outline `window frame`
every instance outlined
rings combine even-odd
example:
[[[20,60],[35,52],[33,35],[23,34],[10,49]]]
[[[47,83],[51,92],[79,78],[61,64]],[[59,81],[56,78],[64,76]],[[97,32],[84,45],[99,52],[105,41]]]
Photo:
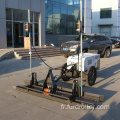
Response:
[[[112,18],[112,8],[100,8],[100,19],[111,18]]]

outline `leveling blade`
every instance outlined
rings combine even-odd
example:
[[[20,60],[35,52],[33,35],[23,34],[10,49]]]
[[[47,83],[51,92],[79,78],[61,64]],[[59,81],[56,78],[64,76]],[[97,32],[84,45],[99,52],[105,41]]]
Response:
[[[81,98],[77,97],[72,101],[68,98],[72,95],[72,92],[67,91],[65,88],[65,91],[63,87],[62,89],[60,88],[61,89],[58,88],[56,93],[45,92],[42,87],[43,86],[35,86],[31,87],[27,86],[16,86],[16,90],[27,93],[33,95],[44,98],[54,101],[64,104],[76,105],[79,104],[84,104],[96,106],[97,103],[94,101],[101,102],[104,100],[104,96],[102,95],[95,94],[84,92],[82,97]]]
[[[67,94],[67,91],[63,91],[59,92],[61,91],[55,93],[55,94],[50,93],[46,93],[42,90],[38,90],[38,87],[37,89],[28,87],[29,86],[16,86],[16,90],[26,93],[40,97],[48,99],[54,101],[64,104],[68,104],[72,105],[83,104],[91,105],[95,106],[95,103],[87,101],[88,100],[80,100],[79,98],[74,101],[71,102],[68,97],[70,96],[70,95],[69,91]]]
[[[103,95],[99,95],[85,92],[82,93],[82,97],[81,95],[81,91],[79,83],[78,85],[78,80],[74,80],[73,83],[73,85],[72,90],[62,87],[57,86],[56,79],[55,81],[52,73],[52,70],[49,70],[48,74],[44,82],[45,83],[38,82],[36,78],[36,73],[32,73],[32,75],[31,80],[24,81],[26,85],[22,86],[16,86],[16,89],[23,92],[27,93],[44,98],[54,101],[59,102],[63,104],[71,104],[69,105],[84,104],[91,105],[95,106],[95,101],[99,101],[100,102],[104,100],[104,96]],[[51,80],[52,84],[52,85],[50,84],[49,86],[48,79],[49,77],[54,80]]]

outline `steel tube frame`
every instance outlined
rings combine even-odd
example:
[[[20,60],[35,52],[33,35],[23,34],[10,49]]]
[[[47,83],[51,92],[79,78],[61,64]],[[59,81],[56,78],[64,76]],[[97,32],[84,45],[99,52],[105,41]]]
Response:
[[[80,23],[81,27],[80,25],[81,28],[80,33],[80,37],[81,49],[81,96],[83,96],[83,92],[82,87],[83,89],[82,76],[82,55],[83,57],[82,50],[82,0],[80,0]],[[78,62],[79,62],[79,61],[78,60]]]

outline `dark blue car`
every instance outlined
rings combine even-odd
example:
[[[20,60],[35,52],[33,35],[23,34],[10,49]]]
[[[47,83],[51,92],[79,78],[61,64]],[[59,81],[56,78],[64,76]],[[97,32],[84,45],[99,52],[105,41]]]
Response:
[[[83,43],[82,41],[83,51],[84,53],[89,51],[90,50],[95,50],[99,52],[97,53],[103,56],[108,58],[110,55],[112,51],[112,48],[111,39],[104,35],[94,34],[83,34]],[[77,38],[72,41],[69,41],[62,44],[60,48],[61,53],[65,56],[63,57],[66,57],[77,54],[80,52],[80,37]]]

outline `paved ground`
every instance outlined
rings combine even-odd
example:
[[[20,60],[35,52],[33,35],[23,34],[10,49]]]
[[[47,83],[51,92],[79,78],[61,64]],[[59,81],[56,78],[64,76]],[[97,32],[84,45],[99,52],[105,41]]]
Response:
[[[0,62],[0,120],[44,120],[50,119],[55,120],[59,120],[63,119],[68,120],[96,120],[94,119],[103,120],[119,120],[120,118],[120,113],[119,115],[120,107],[120,49],[114,49],[112,54],[110,58],[101,58],[101,62],[100,69],[98,72],[98,75],[96,83],[93,87],[85,87],[84,90],[87,91],[93,92],[99,94],[103,94],[105,97],[105,101],[101,103],[98,104],[101,105],[109,105],[109,109],[104,110],[104,109],[87,110],[79,109],[61,109],[61,103],[56,102],[52,101],[42,98],[23,93],[13,89],[13,86],[22,85],[24,84],[24,80],[29,79],[29,60],[18,60],[14,59],[10,60],[5,60]],[[32,70],[38,73],[38,80],[44,80],[48,70],[48,67],[45,66],[41,60],[32,60],[33,68]],[[67,61],[66,60],[63,56],[60,56],[56,57],[44,58],[45,62],[47,62],[50,66],[55,67],[60,66]],[[64,83],[69,89],[72,85],[72,81],[65,83],[62,82],[63,85]],[[55,74],[59,74],[58,70]]]

